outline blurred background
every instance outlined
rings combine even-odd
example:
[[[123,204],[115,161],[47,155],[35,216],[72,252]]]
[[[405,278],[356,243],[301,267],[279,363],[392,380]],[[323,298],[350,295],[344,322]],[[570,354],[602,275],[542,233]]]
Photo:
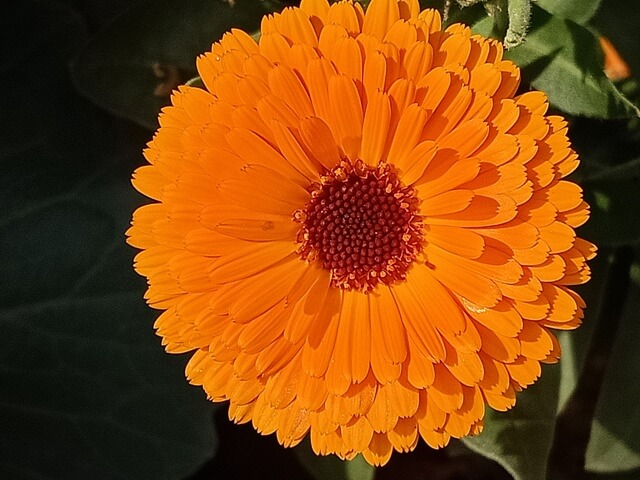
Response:
[[[360,459],[350,462],[312,456],[309,445],[284,450],[273,437],[260,437],[250,425],[236,426],[227,421],[226,405],[211,405],[200,388],[190,387],[184,377],[185,357],[165,354],[152,326],[157,313],[144,304],[145,281],[132,270],[133,249],[123,242],[133,209],[146,201],[130,185],[131,172],[144,162],[141,152],[157,125],[157,113],[175,87],[196,77],[195,58],[232,26],[257,33],[261,16],[297,2],[273,0],[4,0],[0,18],[0,479],[311,479],[366,480],[373,479],[561,479],[622,480],[640,479],[640,249],[640,125],[634,105],[640,101],[640,3],[626,0],[540,0],[534,4],[527,42],[508,53],[523,69],[523,90],[535,87],[548,93],[554,109],[570,120],[570,137],[584,162],[575,175],[593,209],[592,219],[580,233],[600,246],[591,282],[580,290],[589,305],[583,327],[560,337],[565,351],[561,364],[545,366],[541,380],[521,395],[516,408],[505,414],[488,412],[484,434],[435,452],[422,443],[410,454],[396,454],[386,467],[374,471]],[[484,35],[504,35],[506,1],[496,0],[464,9],[454,0],[449,7],[451,21],[463,19]],[[609,39],[621,58],[607,55],[607,79],[600,34]],[[444,11],[444,0],[420,2]]]

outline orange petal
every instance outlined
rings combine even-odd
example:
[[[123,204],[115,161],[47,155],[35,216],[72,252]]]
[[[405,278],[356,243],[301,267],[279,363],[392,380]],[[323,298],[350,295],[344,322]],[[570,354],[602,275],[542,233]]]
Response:
[[[382,40],[390,28],[400,17],[400,13],[398,3],[394,0],[372,0],[367,9],[364,20],[364,24],[362,30],[365,33],[373,35]]]
[[[464,399],[460,382],[441,364],[435,364],[435,379],[432,385],[427,389],[429,400],[434,402],[439,407],[446,412],[453,412],[461,407]]]
[[[456,227],[452,227],[441,225],[431,225],[426,228],[424,234],[427,242],[435,244],[453,254],[463,256],[467,258],[478,258],[484,250],[485,244],[483,237],[467,229]]]
[[[322,165],[329,171],[339,163],[340,158],[336,142],[330,129],[324,121],[317,117],[310,117],[301,121],[299,125],[299,131],[301,139],[308,155],[312,156],[318,163]]]
[[[334,134],[343,150],[350,159],[355,162],[358,158],[358,153],[360,152],[363,124],[363,111],[362,104],[358,90],[353,80],[344,75],[342,76],[335,76],[330,79],[328,93],[331,98],[339,98],[341,103],[333,102],[330,105],[331,119],[331,124]]]
[[[289,242],[270,242],[253,244],[239,249],[235,252],[221,257],[212,263],[210,269],[209,276],[212,282],[220,285],[252,276],[280,262],[287,257],[292,260],[295,258],[292,255],[295,248],[294,244]]]
[[[407,329],[407,334],[415,342],[421,353],[431,360],[436,361],[443,359],[445,354],[443,341],[440,335],[432,324],[431,313],[425,306],[422,297],[421,292],[417,286],[408,281],[403,284],[396,285],[392,288],[392,292],[402,316],[403,323]]]
[[[376,91],[369,98],[366,110],[364,114],[361,148],[359,157],[368,165],[375,166],[383,159],[383,154],[386,142],[391,112],[388,96],[384,92]]]

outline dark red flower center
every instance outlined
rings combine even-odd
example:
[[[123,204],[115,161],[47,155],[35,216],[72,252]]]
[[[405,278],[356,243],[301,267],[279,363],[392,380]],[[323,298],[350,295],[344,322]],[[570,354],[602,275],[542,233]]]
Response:
[[[312,184],[310,188],[312,198],[305,208],[295,212],[294,219],[301,224],[297,240],[301,245],[299,252],[304,260],[319,260],[325,269],[331,271],[333,286],[348,289],[357,289],[368,293],[380,283],[390,284],[405,278],[407,270],[421,249],[422,239],[421,231],[422,219],[417,213],[418,201],[412,188],[402,185],[392,167],[384,164],[372,169],[359,160],[355,165],[345,161],[323,176],[320,184]]]

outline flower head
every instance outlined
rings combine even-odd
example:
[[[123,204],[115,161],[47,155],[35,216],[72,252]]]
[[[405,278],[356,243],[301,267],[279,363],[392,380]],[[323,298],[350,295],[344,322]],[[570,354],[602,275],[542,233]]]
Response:
[[[128,241],[143,251],[136,257],[136,269],[149,280],[148,304],[163,311],[155,325],[168,352],[194,352],[186,370],[190,382],[203,387],[212,401],[229,401],[229,415],[235,422],[251,422],[261,434],[275,433],[282,444],[292,447],[309,434],[315,452],[349,458],[361,452],[371,464],[385,464],[393,451],[412,451],[421,436],[433,448],[481,431],[485,405],[502,411],[514,406],[516,393],[539,378],[542,363],[555,362],[561,352],[551,329],[573,329],[580,323],[584,303],[568,286],[586,282],[595,247],[573,233],[589,216],[578,185],[562,179],[576,168],[579,161],[568,143],[566,122],[559,116],[546,116],[547,100],[539,91],[518,94],[519,68],[502,58],[502,46],[457,24],[442,31],[438,12],[419,9],[418,0],[372,0],[365,14],[359,3],[303,0],[301,6],[264,18],[259,43],[241,31],[233,30],[197,61],[206,90],[182,86],[160,117],[160,126],[144,155],[150,164],[135,171],[135,188],[157,201],[136,210]]]

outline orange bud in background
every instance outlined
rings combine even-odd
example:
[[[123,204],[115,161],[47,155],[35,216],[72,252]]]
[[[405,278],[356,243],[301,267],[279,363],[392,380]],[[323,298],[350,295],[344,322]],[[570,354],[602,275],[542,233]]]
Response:
[[[603,36],[599,36],[599,41],[604,54],[604,71],[608,78],[613,81],[619,81],[630,77],[631,73],[629,66],[616,49],[609,39]]]

